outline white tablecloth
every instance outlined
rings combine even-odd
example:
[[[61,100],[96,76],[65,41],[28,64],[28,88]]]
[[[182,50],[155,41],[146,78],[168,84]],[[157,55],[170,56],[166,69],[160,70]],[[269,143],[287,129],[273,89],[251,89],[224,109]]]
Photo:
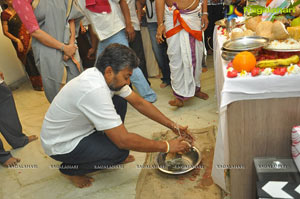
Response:
[[[300,97],[300,74],[287,74],[284,76],[272,75],[268,76],[260,75],[252,78],[251,74],[245,77],[228,78],[226,69],[228,62],[222,59],[221,54],[221,48],[226,39],[217,28],[216,25],[214,32],[214,61],[216,85],[216,93],[219,110],[219,122],[213,166],[212,175],[215,183],[219,185],[222,189],[226,190],[224,174],[224,169],[220,169],[220,166],[229,165],[229,156],[227,120],[227,105],[233,102],[242,100],[263,99],[277,98]]]

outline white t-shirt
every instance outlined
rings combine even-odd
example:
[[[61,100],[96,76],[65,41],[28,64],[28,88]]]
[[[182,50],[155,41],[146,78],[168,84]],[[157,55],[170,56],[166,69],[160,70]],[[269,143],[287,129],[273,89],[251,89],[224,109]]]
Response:
[[[132,25],[134,28],[135,29],[133,30],[140,31],[140,25],[137,15],[136,9],[135,0],[126,0],[127,3],[129,8],[131,20]]]
[[[116,127],[122,124],[120,117],[116,112],[112,99],[113,95],[116,94],[124,98],[130,95],[132,91],[128,85],[124,86],[120,91],[114,92],[110,90],[101,72],[96,68],[94,67],[86,70],[77,77],[66,84],[54,99],[49,108],[44,119],[41,132],[41,142],[46,154],[50,155],[65,154],[71,152],[83,138],[89,135],[95,131],[102,131]]]
[[[124,17],[121,10],[119,3],[119,0],[108,0],[111,7],[111,12],[109,13],[100,13],[92,12],[86,8],[86,4],[85,1],[87,0],[78,0],[78,3],[81,9],[84,13],[93,26],[98,36],[100,41],[104,40],[119,32],[121,30],[125,28]]]
[[[147,5],[146,9],[148,10],[150,17],[151,17],[151,14],[152,16],[153,17],[151,18],[148,17],[147,12],[146,14],[146,18],[148,23],[150,23],[157,22],[157,18],[155,5],[155,1],[153,0],[153,2],[149,1],[151,0],[146,0],[146,7]],[[153,16],[152,13],[152,12],[153,10]],[[152,8],[151,6],[152,3]]]

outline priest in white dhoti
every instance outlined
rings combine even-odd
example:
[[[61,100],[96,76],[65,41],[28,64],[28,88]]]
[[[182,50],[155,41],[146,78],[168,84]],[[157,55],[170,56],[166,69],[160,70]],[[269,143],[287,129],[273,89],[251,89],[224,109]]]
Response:
[[[163,37],[167,38],[168,49],[167,52],[170,61],[171,79],[171,83],[175,99],[169,101],[169,104],[173,106],[182,107],[185,101],[195,96],[205,100],[209,97],[206,93],[201,92],[200,78],[202,70],[202,62],[203,50],[202,33],[208,26],[207,0],[203,0],[202,4],[199,0],[188,0],[184,1],[180,0],[161,0],[156,2],[157,20],[158,26],[156,38],[158,43],[165,41]],[[165,22],[162,21],[165,16]]]

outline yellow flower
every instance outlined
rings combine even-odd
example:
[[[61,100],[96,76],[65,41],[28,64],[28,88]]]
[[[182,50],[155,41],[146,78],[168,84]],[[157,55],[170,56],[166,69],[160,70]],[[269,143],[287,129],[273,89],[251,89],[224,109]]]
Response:
[[[247,75],[247,71],[243,70],[242,70],[240,74],[241,77],[246,77]]]
[[[288,67],[287,70],[288,74],[291,74],[294,70],[295,66],[293,65],[292,65]]]
[[[234,68],[233,67],[229,67],[227,70],[227,72],[231,71],[230,72],[234,70]]]

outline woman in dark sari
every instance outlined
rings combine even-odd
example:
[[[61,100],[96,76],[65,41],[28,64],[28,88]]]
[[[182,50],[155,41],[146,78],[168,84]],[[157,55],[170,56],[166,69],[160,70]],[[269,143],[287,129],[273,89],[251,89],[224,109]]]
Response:
[[[6,4],[7,8],[1,13],[1,17],[2,27],[4,35],[11,39],[13,45],[16,50],[18,57],[25,67],[25,69],[30,79],[32,85],[34,89],[39,91],[43,90],[42,82],[40,74],[37,69],[34,59],[33,52],[31,48],[31,37],[25,27],[22,23],[19,17],[16,13],[12,6],[12,0],[4,0],[5,5]]]

